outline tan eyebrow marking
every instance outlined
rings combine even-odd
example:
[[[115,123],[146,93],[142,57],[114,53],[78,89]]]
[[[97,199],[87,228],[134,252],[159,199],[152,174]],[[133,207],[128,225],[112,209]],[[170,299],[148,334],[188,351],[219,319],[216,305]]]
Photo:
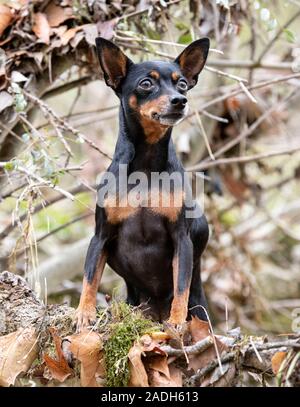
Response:
[[[171,76],[173,81],[177,81],[180,77],[181,76],[179,72],[172,72]]]
[[[159,73],[155,70],[152,70],[149,75],[154,79],[158,80],[160,77]]]

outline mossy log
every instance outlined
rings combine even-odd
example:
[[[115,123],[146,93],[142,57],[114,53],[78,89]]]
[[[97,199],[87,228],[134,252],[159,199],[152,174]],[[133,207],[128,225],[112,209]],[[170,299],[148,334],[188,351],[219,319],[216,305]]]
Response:
[[[226,336],[207,336],[192,344],[186,344],[179,348],[171,333],[171,340],[166,339],[170,332],[165,329],[163,342],[159,343],[159,357],[164,356],[166,360],[177,360],[176,366],[177,372],[182,368],[183,385],[190,386],[237,386],[246,384],[240,383],[241,377],[240,372],[252,372],[274,378],[276,373],[280,375],[279,382],[283,384],[282,378],[285,372],[289,372],[288,385],[299,386],[299,365],[300,337],[296,335],[291,338],[269,341],[267,337],[257,338],[242,335],[236,331]],[[74,309],[65,305],[45,305],[36,295],[23,278],[12,273],[5,271],[0,274],[0,341],[6,345],[14,346],[13,350],[18,356],[22,350],[20,340],[26,338],[27,344],[26,358],[22,358],[22,365],[17,371],[12,367],[6,374],[5,380],[0,377],[0,385],[5,386],[14,384],[17,376],[26,374],[32,368],[32,364],[43,363],[43,355],[53,353],[54,343],[62,347],[61,354],[65,354],[65,360],[70,363],[70,368],[66,366],[66,377],[74,374],[72,362],[74,355],[69,354],[75,342],[69,346],[71,338],[76,338],[72,324]],[[187,372],[187,359],[204,354],[204,358],[196,370]],[[5,347],[0,348],[0,369],[7,364],[8,357],[5,353]],[[216,359],[216,353],[209,352],[209,346],[213,347],[216,341],[222,344],[220,353]],[[99,354],[106,348],[101,345],[105,339],[93,332],[99,336],[92,345],[99,344]],[[76,356],[81,363],[81,370],[83,365],[84,355]],[[59,342],[55,341],[52,331],[55,331],[56,338],[60,338]],[[13,352],[9,351],[9,358],[13,360]],[[288,369],[294,360],[293,370]],[[277,381],[273,380],[271,385],[276,385]],[[85,374],[85,382],[89,382]],[[95,371],[100,367],[96,366]],[[94,385],[98,384],[93,380]],[[173,386],[175,381],[171,381]],[[264,383],[263,379],[260,384]]]

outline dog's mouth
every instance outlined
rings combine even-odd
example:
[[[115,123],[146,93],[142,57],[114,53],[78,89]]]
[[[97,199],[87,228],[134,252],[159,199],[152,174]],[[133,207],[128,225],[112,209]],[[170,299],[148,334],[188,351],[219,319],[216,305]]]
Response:
[[[183,110],[182,112],[174,112],[162,113],[158,113],[156,112],[152,113],[152,119],[159,122],[160,124],[168,126],[172,126],[176,125],[182,121],[186,116],[186,114]]]

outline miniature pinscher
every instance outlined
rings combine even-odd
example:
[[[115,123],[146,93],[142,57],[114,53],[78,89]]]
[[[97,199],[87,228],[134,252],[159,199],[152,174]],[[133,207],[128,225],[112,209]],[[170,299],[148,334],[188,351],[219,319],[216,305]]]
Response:
[[[208,240],[209,233],[207,221],[202,212],[196,217],[187,217],[186,212],[186,191],[174,184],[168,192],[160,185],[157,190],[158,200],[155,205],[148,201],[148,205],[129,205],[127,196],[135,190],[129,179],[135,173],[141,173],[149,182],[153,174],[178,174],[183,179],[185,172],[181,163],[177,156],[171,136],[173,126],[177,124],[186,117],[188,110],[186,93],[196,85],[199,75],[205,64],[209,49],[209,39],[203,38],[195,41],[185,48],[173,62],[153,61],[134,63],[113,43],[98,36],[96,40],[96,49],[106,84],[113,89],[120,100],[119,122],[119,134],[112,162],[106,173],[120,181],[120,168],[126,166],[128,178],[112,191],[108,190],[103,199],[98,199],[95,218],[96,222],[95,233],[90,243],[86,257],[83,288],[75,319],[79,331],[93,324],[96,318],[96,295],[103,271],[106,263],[125,280],[127,288],[127,302],[135,307],[146,303],[146,310],[155,320],[162,321],[166,320],[176,326],[180,326],[193,315],[207,321],[206,310],[207,306],[200,275],[200,259]],[[166,194],[169,199],[169,205],[164,205],[162,201]],[[107,181],[101,181],[100,187],[107,185]],[[146,193],[153,192],[150,184]]]

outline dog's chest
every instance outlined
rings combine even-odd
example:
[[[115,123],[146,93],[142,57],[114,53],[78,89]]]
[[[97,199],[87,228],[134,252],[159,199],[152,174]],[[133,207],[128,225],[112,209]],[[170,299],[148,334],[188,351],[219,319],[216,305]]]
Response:
[[[112,224],[119,224],[130,218],[134,217],[140,213],[143,210],[149,211],[153,214],[164,217],[171,222],[176,222],[184,204],[184,193],[181,189],[170,191],[159,189],[151,189],[144,192],[133,189],[123,196],[119,196],[115,194],[110,194],[104,201],[104,207],[108,222]]]

